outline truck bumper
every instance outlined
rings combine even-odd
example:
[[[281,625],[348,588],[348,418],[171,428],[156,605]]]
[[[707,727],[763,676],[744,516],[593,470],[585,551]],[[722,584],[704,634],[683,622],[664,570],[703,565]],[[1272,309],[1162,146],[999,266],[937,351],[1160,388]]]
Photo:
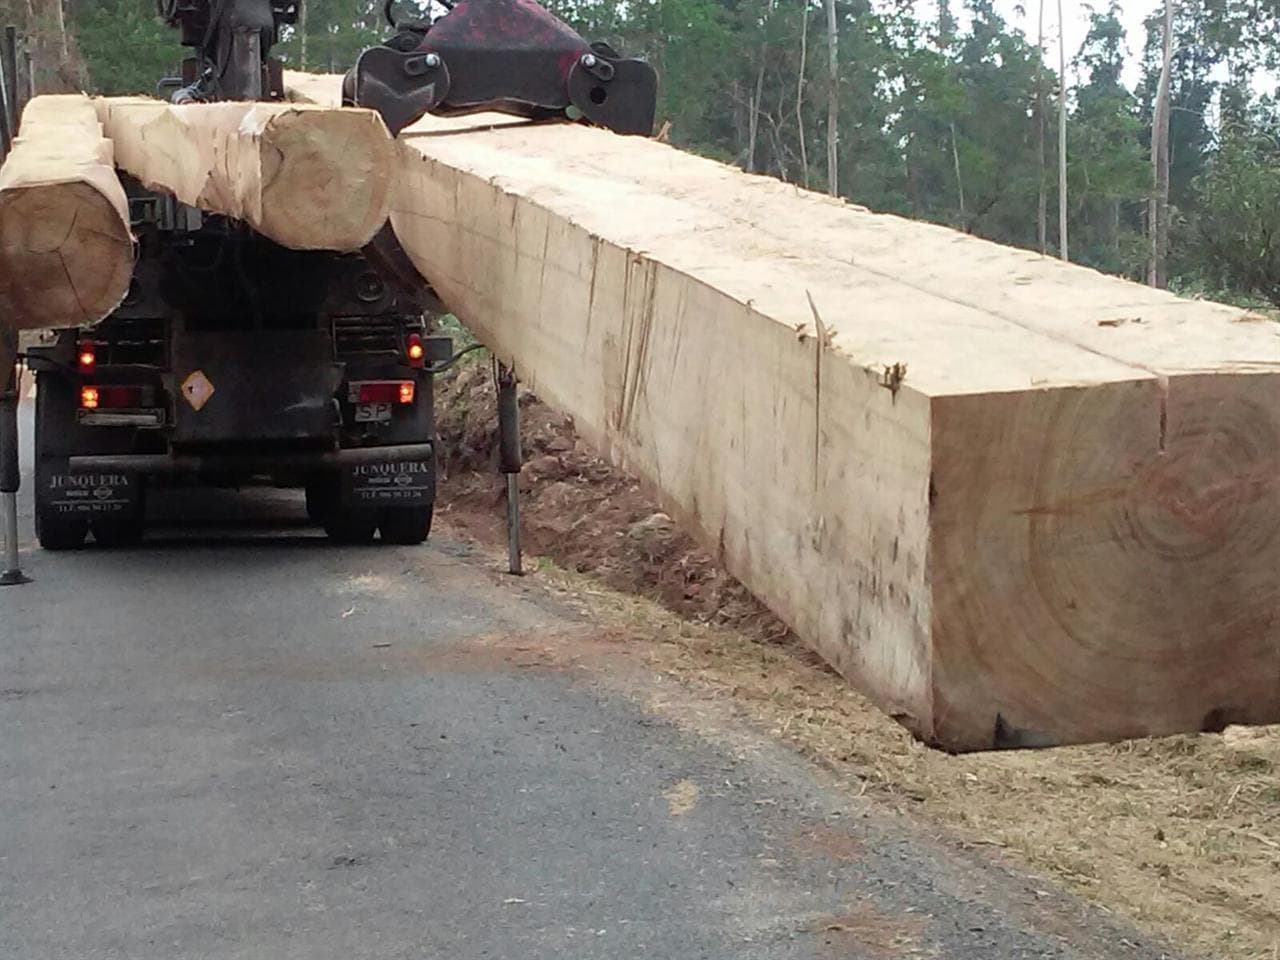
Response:
[[[210,455],[116,454],[71,456],[67,467],[72,472],[131,473],[151,475],[193,475],[228,471],[258,473],[267,473],[284,469],[346,468],[374,464],[431,461],[433,457],[433,445],[428,442],[317,452],[279,453],[268,456],[225,454]]]

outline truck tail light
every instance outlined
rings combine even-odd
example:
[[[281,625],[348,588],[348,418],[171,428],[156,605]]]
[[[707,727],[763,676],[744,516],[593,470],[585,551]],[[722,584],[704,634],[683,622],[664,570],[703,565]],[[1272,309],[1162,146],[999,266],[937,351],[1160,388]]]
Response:
[[[77,350],[77,365],[80,372],[83,373],[91,372],[96,366],[96,344],[91,340],[83,340],[79,342]]]
[[[426,350],[422,337],[419,333],[413,332],[406,337],[406,354],[411,367],[419,368],[424,367]]]
[[[351,383],[350,392],[352,402],[363,404],[378,403],[391,403],[412,404],[416,396],[416,383],[412,381],[367,381]]]
[[[127,385],[84,385],[80,391],[80,407],[87,410],[106,409],[137,408],[145,406],[144,387]]]

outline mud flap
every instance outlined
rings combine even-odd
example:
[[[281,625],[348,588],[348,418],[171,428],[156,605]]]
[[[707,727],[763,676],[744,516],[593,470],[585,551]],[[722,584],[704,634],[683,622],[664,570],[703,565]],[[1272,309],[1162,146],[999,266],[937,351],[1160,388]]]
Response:
[[[137,514],[141,504],[141,480],[136,473],[107,471],[97,472],[42,471],[38,479],[36,495],[42,513],[50,518],[85,519],[129,518]]]
[[[342,470],[342,499],[348,506],[357,508],[416,507],[432,505],[435,498],[435,464],[431,459],[398,462],[358,464],[346,467]]]

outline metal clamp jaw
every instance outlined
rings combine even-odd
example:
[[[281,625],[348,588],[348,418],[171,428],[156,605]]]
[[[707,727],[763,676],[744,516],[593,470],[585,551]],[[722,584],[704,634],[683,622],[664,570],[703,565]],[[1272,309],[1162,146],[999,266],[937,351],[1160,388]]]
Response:
[[[378,110],[394,135],[426,114],[455,115],[491,110],[533,119],[561,117],[583,119],[623,134],[651,135],[656,111],[657,79],[653,68],[643,61],[623,58],[606,43],[589,44],[572,29],[532,0],[464,0],[432,25],[405,25],[403,32],[383,46],[365,50],[344,83],[344,101]]]
[[[571,102],[588,121],[623,134],[652,135],[656,110],[657,82],[656,72],[642,60],[623,58],[606,43],[592,43],[591,51],[582,55],[570,70],[568,78],[568,91]]]

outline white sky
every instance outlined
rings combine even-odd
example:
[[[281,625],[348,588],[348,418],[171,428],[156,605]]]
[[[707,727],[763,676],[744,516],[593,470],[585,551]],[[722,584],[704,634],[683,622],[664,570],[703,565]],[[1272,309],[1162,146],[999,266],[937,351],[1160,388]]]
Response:
[[[1121,0],[1122,20],[1126,30],[1130,65],[1124,77],[1131,86],[1138,78],[1138,64],[1145,41],[1144,19],[1161,6],[1160,0]],[[1068,63],[1079,49],[1087,33],[1091,5],[1080,0],[1062,0],[1063,17]],[[1040,0],[995,0],[995,7],[1009,23],[1019,27],[1035,43]],[[1058,33],[1057,0],[1045,0],[1045,22],[1046,58],[1056,70],[1058,61],[1057,41]],[[1091,6],[1104,11],[1108,5],[1107,0],[1099,0]],[[1025,11],[1024,15],[1017,12],[1021,6]]]
[[[1138,79],[1138,64],[1145,39],[1144,18],[1160,6],[1163,0],[1120,0],[1129,56],[1129,66],[1123,79],[1131,87]],[[1088,30],[1090,4],[1080,0],[1062,0],[1068,66],[1083,42]],[[1019,28],[1034,44],[1037,32],[1037,20],[1041,0],[994,0],[996,9],[1011,25]],[[1056,72],[1058,62],[1057,40],[1059,31],[1056,0],[1044,0],[1046,58]],[[917,7],[917,15],[922,17],[936,16],[936,6],[933,0],[923,0]],[[1105,10],[1109,0],[1096,0],[1093,6]],[[953,0],[952,9],[963,17],[959,2]]]

